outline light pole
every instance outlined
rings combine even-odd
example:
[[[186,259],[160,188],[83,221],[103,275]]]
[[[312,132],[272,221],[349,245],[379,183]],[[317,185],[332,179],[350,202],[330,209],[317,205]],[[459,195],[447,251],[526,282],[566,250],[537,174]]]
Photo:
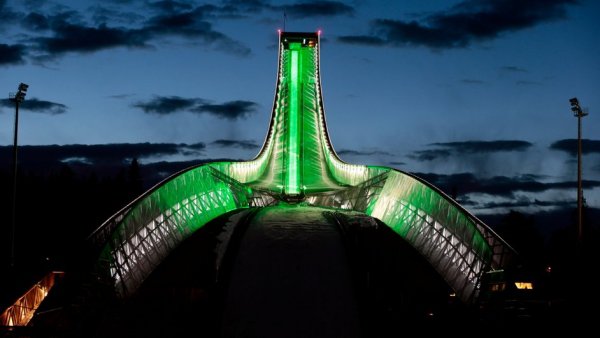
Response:
[[[577,198],[578,226],[578,242],[581,247],[583,239],[582,218],[583,197],[582,180],[582,139],[581,135],[582,117],[583,117],[589,114],[581,109],[577,98],[572,98],[568,101],[570,101],[571,109],[574,114],[574,116],[578,118],[578,162],[577,177],[578,181]]]
[[[15,114],[14,131],[13,154],[13,189],[12,212],[11,242],[11,253],[10,264],[13,268],[15,264],[15,234],[16,228],[17,184],[17,172],[18,136],[19,104],[24,101],[28,87],[28,84],[20,83],[18,87],[18,92],[9,94],[9,99],[15,103]]]

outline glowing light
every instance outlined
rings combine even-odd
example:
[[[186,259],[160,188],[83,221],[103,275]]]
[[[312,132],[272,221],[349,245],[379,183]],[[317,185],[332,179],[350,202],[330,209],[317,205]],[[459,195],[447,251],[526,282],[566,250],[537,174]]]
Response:
[[[9,327],[16,326],[25,326],[30,322],[40,305],[46,297],[51,288],[53,287],[57,276],[62,276],[63,272],[54,271],[47,274],[42,280],[37,283],[11,306],[7,308],[4,312],[0,314],[0,326],[5,326]]]
[[[299,71],[299,50],[291,50],[290,53],[291,60],[290,67],[290,95],[288,123],[289,132],[288,133],[288,145],[287,149],[288,153],[287,172],[286,193],[293,195],[299,194],[299,184],[298,180],[299,172],[298,168],[299,164],[299,135],[298,131],[299,107],[298,101],[299,97],[299,79],[298,75]]]
[[[524,290],[524,289],[528,290],[532,290],[533,288],[533,283],[529,282],[516,282],[514,283],[517,288],[517,289]]]

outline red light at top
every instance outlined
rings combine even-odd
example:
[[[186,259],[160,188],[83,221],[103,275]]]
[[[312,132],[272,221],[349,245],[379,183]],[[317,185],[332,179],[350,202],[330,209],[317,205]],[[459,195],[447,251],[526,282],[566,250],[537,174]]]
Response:
[[[318,35],[320,36],[322,32],[320,28],[317,32]]]
[[[282,29],[277,29],[278,34],[281,35],[282,31]]]

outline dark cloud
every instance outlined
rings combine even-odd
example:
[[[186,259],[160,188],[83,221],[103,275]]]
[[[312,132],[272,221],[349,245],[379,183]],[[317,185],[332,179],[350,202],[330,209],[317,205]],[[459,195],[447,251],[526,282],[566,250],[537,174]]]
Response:
[[[196,107],[191,110],[198,113],[207,113],[215,116],[219,118],[233,120],[241,118],[246,118],[251,114],[255,113],[258,104],[251,101],[238,100],[234,101],[231,101],[220,104],[214,104],[202,103]]]
[[[150,187],[170,176],[185,169],[202,164],[215,162],[236,161],[229,158],[215,158],[213,159],[202,159],[187,161],[180,161],[170,162],[164,161],[149,163],[142,163],[142,171],[146,185]]]
[[[122,7],[118,8],[108,8],[100,5],[96,5],[88,8],[88,12],[92,13],[92,22],[98,25],[108,22],[129,25],[142,22],[147,18],[135,12],[128,11],[124,11]]]
[[[35,31],[41,31],[49,29],[50,25],[47,17],[41,14],[35,12],[31,12],[24,18],[21,24],[24,28]]]
[[[574,189],[577,185],[576,181],[550,182],[540,182],[540,176],[532,175],[522,175],[513,177],[501,176],[496,176],[488,178],[477,178],[473,173],[463,173],[447,175],[428,173],[416,173],[416,175],[437,186],[444,191],[448,192],[452,191],[456,191],[460,194],[477,193],[481,193],[498,196],[513,198],[515,192],[524,192],[537,193],[547,191],[553,189]],[[589,188],[600,187],[600,181],[588,180],[584,180],[583,183],[584,188]]]
[[[288,16],[296,18],[313,17],[321,16],[323,17],[327,17],[343,15],[354,15],[354,8],[342,2],[321,0],[322,1],[309,1],[299,2],[289,5],[279,6]]]
[[[232,14],[249,13],[253,13],[260,12],[266,9],[275,9],[275,7],[270,4],[266,1],[258,0],[225,0],[223,8],[222,6],[222,11],[228,12]]]
[[[34,112],[45,113],[53,115],[56,115],[65,113],[67,109],[66,105],[59,103],[32,98],[24,101],[19,106],[24,110],[28,110]]]
[[[117,94],[113,95],[109,95],[108,97],[114,99],[126,99],[131,97],[135,95],[133,94]],[[140,107],[139,107],[137,108],[142,108]]]
[[[389,165],[396,166],[402,166],[407,164],[405,162],[397,161],[392,161],[387,163],[389,163]]]
[[[187,168],[197,165],[206,163],[228,161],[236,161],[229,158],[208,158],[185,161],[159,161],[149,162],[148,158],[156,159],[165,156],[184,153],[196,149],[195,155],[199,155],[205,147],[204,143],[190,144],[181,144],[161,143],[157,144],[145,143],[133,144],[76,145],[64,145],[20,146],[19,151],[19,169],[25,172],[43,176],[62,170],[67,166],[74,171],[87,176],[92,173],[99,177],[115,176],[131,163],[132,158],[137,158],[141,166],[141,172],[145,186],[149,188],[171,175]],[[0,146],[0,169],[7,168],[10,164],[12,146]]]
[[[444,158],[455,155],[468,154],[480,154],[511,151],[524,151],[531,147],[533,144],[529,142],[520,140],[497,140],[495,141],[466,141],[456,142],[434,143],[428,145],[431,146],[436,147],[440,149],[432,149],[416,151],[409,155],[407,157],[420,161],[431,161],[440,158]]]
[[[64,22],[61,23],[53,25],[52,29],[54,34],[50,37],[39,37],[35,39],[37,50],[55,56],[70,52],[81,52],[79,53],[93,52],[105,49],[119,47],[148,47],[147,42],[150,38],[144,31],[107,27],[104,23],[96,27],[92,27]]]
[[[493,141],[467,141],[455,142],[433,143],[429,145],[451,149],[462,152],[473,153],[485,153],[503,151],[524,151],[531,147],[532,143],[520,140],[497,140]]]
[[[427,150],[415,151],[411,154],[406,157],[419,161],[431,161],[440,158],[444,158],[448,157],[452,155],[452,151],[447,149],[433,149],[431,150]]]
[[[527,72],[527,70],[523,68],[515,66],[504,66],[500,68],[503,71],[509,72],[513,72],[520,73]]]
[[[436,49],[463,48],[480,41],[492,40],[504,34],[532,27],[542,23],[566,18],[566,6],[576,4],[576,0],[532,0],[528,1],[516,0],[465,0],[449,9],[430,14],[418,21],[409,21],[386,19],[379,19],[372,22],[372,34],[364,35],[365,39],[361,40],[358,36],[353,36],[349,39],[343,36],[337,39],[341,42],[355,43],[370,42],[368,38],[377,37],[384,41],[386,45],[400,47],[424,46]]]
[[[219,118],[234,120],[247,117],[255,112],[258,104],[251,101],[238,100],[226,102],[221,104],[214,104],[206,100],[199,98],[184,98],[177,96],[155,96],[152,100],[145,102],[138,102],[132,105],[134,107],[142,109],[145,113],[149,113],[162,115],[166,115],[183,111],[188,111],[201,114],[206,113],[213,115]]]
[[[382,46],[387,44],[387,42],[381,38],[373,36],[355,35],[349,35],[345,36],[341,36],[337,38],[337,40],[344,43],[355,44],[367,45],[376,46]]]
[[[205,144],[201,143],[191,144],[157,143],[125,143],[119,144],[81,145],[80,144],[68,145],[27,145],[19,146],[19,155],[20,163],[26,165],[37,164],[47,164],[77,161],[82,163],[99,164],[104,165],[125,163],[133,158],[137,158],[158,157],[168,155],[182,154],[185,152],[199,154],[205,149]],[[0,157],[5,158],[9,158],[12,150],[12,146],[0,146]]]
[[[204,100],[192,98],[190,99],[177,96],[155,96],[152,100],[145,102],[138,102],[132,105],[133,107],[140,108],[146,113],[157,114],[162,115],[166,115],[190,109],[200,101]]]
[[[17,22],[19,21],[22,15],[20,13],[14,11],[6,5],[7,1],[5,0],[0,0],[0,29],[5,28],[3,27],[13,22]]]
[[[54,58],[70,52],[83,53],[95,52],[101,50],[120,47],[135,48],[147,48],[152,46],[152,42],[158,38],[167,37],[179,37],[189,39],[222,51],[242,56],[250,55],[250,49],[220,32],[215,30],[209,20],[214,18],[213,13],[217,13],[219,8],[211,5],[206,5],[194,7],[186,3],[167,1],[160,1],[152,4],[156,9],[160,9],[157,14],[142,20],[140,15],[132,13],[127,14],[128,20],[123,17],[125,13],[99,6],[89,9],[93,14],[92,19],[96,24],[92,26],[83,20],[78,12],[68,10],[52,15],[44,15],[37,13],[32,13],[27,16],[24,23],[32,30],[47,30],[50,34],[39,35],[30,39],[31,44],[30,48],[48,59]],[[119,21],[123,26],[114,26]]]
[[[576,206],[576,201],[549,201],[534,199],[532,199],[522,196],[517,199],[512,201],[492,202],[483,203],[475,206],[476,209],[491,209],[498,208],[509,209],[527,207],[558,207],[562,208],[567,207],[572,207]]]
[[[34,98],[29,99],[25,99],[19,106],[20,109],[34,112],[39,113],[43,113],[53,115],[64,114],[67,110],[67,106],[63,104],[49,101],[41,100]],[[13,108],[15,105],[15,103],[8,99],[0,99],[0,106],[5,107]]]
[[[194,7],[191,4],[182,2],[166,0],[167,1],[160,1],[148,3],[150,7],[160,12],[174,12],[190,10]]]
[[[577,139],[564,139],[555,142],[550,145],[550,149],[565,152],[570,154],[576,157],[578,147],[577,143]],[[593,153],[600,153],[600,140],[582,139],[582,153],[586,154]]]
[[[249,140],[236,140],[224,139],[220,139],[210,143],[217,146],[222,147],[239,148],[252,150],[250,149],[255,149],[259,148],[259,146],[255,141]]]
[[[0,44],[0,66],[5,65],[9,65],[20,64],[24,62],[24,56],[26,56],[26,46],[19,44],[12,45],[4,44]]]
[[[212,18],[219,19],[219,13],[222,14],[227,11],[222,8],[211,5],[204,5],[193,8],[189,7],[188,4],[165,1],[159,6],[168,7],[167,14],[163,14],[163,10],[160,14],[149,19],[141,30],[151,38],[158,36],[178,36],[200,41],[207,45],[211,46],[218,50],[242,56],[246,56],[251,53],[250,49],[241,43],[232,39],[224,34],[213,29],[212,25],[208,20]],[[229,17],[232,14],[226,13]]]
[[[392,154],[384,151],[379,151],[375,150],[371,151],[362,151],[346,149],[343,149],[336,152],[336,153],[341,156],[373,156],[377,155],[392,156]]]

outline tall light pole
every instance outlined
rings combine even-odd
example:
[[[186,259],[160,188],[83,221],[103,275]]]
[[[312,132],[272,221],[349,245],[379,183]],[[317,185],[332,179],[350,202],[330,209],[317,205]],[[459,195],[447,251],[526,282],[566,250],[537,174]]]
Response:
[[[581,247],[583,239],[582,218],[583,197],[582,180],[582,139],[581,134],[582,118],[589,114],[581,109],[577,98],[572,98],[568,101],[570,101],[571,109],[574,114],[574,116],[578,118],[578,165],[577,173],[578,185],[577,193],[578,231],[578,242]]]
[[[20,103],[24,101],[28,87],[28,84],[20,83],[18,87],[18,92],[9,94],[9,99],[15,103],[14,137],[13,148],[13,189],[12,212],[11,242],[11,251],[10,264],[13,268],[15,264],[15,239],[16,223],[17,191],[17,166],[18,160],[17,156],[18,152],[18,131],[19,109]]]

